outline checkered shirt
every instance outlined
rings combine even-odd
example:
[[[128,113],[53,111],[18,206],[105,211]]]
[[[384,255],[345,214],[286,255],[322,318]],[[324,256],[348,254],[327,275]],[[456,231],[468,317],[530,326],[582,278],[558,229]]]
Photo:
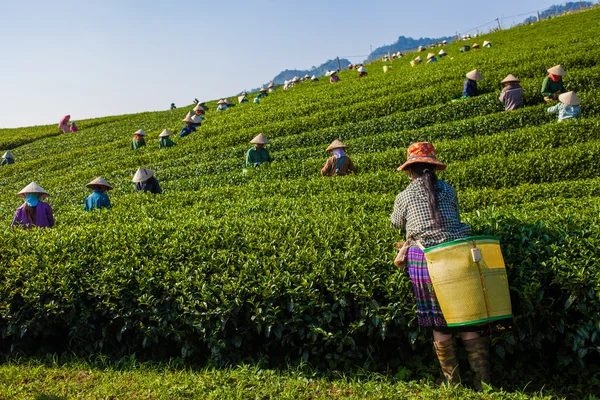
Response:
[[[435,188],[441,216],[441,227],[435,227],[433,218],[430,213],[425,189],[421,178],[416,178],[396,198],[393,212],[390,218],[392,228],[407,232],[407,237],[413,236],[414,241],[419,241],[426,248],[450,241],[470,236],[470,230],[469,226],[461,222],[457,194],[453,187],[442,181],[437,182]]]

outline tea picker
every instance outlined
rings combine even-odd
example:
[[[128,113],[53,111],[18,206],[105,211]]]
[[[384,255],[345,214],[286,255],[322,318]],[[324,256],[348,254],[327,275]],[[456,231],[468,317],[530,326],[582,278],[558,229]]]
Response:
[[[352,160],[346,155],[345,150],[349,147],[340,141],[341,140],[336,139],[326,149],[327,152],[332,152],[332,156],[327,161],[319,173],[323,176],[342,176],[357,172]]]

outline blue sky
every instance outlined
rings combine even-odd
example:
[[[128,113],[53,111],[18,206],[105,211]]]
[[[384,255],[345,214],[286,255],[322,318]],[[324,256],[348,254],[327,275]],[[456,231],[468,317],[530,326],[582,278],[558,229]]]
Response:
[[[68,0],[42,1],[0,0],[0,127],[15,127],[55,123],[66,114],[71,114],[73,120],[146,111],[167,109],[171,101],[182,107],[194,99],[207,100],[233,95],[243,90],[259,86],[284,69],[309,68],[337,56],[367,55],[371,49],[394,42],[398,36],[429,37],[449,35],[472,28],[497,18],[543,9],[561,2],[556,0],[438,0],[434,1],[374,0],[231,0],[227,1],[131,0]]]

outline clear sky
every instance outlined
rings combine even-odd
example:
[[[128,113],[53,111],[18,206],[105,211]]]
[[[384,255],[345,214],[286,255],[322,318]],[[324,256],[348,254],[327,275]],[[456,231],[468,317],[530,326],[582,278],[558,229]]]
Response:
[[[308,68],[338,56],[368,55],[370,48],[392,43],[401,35],[416,37],[438,37],[465,31],[494,19],[547,8],[561,0],[412,0],[230,0],[226,1],[134,0],[0,0],[0,127],[15,127],[55,123],[67,113],[76,121],[86,118],[165,109],[173,102],[180,106],[190,104],[195,96],[202,101],[233,95],[267,82],[283,69]],[[349,58],[354,62],[362,61],[365,57]]]

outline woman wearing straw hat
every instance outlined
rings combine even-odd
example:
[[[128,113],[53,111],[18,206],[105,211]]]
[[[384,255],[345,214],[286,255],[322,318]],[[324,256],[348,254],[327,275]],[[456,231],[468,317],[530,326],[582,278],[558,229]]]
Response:
[[[132,180],[136,184],[135,188],[136,192],[148,192],[156,194],[162,193],[162,190],[158,181],[154,176],[155,172],[154,170],[143,168],[139,168],[136,172]]]
[[[272,81],[268,86],[268,92],[271,93],[275,91],[275,85]]]
[[[581,116],[580,99],[575,92],[568,92],[559,95],[558,98],[560,103],[554,106],[547,109],[548,113],[553,114],[558,113],[558,122],[568,119],[579,119]]]
[[[145,138],[146,134],[144,130],[140,129],[134,133],[134,137],[132,141],[132,149],[138,149],[145,146],[146,145],[145,140]]]
[[[447,56],[447,54],[445,50],[443,49],[441,49],[438,53],[439,57],[442,58],[446,56]]]
[[[243,91],[238,97],[238,103],[241,104],[247,103],[249,102],[246,96],[247,96],[247,92]]]
[[[176,143],[170,139],[168,138],[175,133],[172,132],[172,131],[165,129],[159,134],[159,149],[171,147],[176,145]]]
[[[65,115],[60,121],[58,125],[58,129],[64,133],[66,133],[70,132],[69,122],[70,118],[70,115]]]
[[[261,87],[259,91],[259,93],[256,97],[260,99],[261,99],[268,96],[267,90],[263,87]]]
[[[473,70],[466,74],[466,78],[468,78],[464,81],[463,90],[463,98],[478,96],[477,82],[484,79],[483,75],[477,70]]]
[[[336,72],[335,70],[330,72],[330,83],[332,84],[337,82],[341,80],[340,79],[337,75],[337,70]]]
[[[478,43],[474,43],[476,44],[473,44],[472,48],[475,52],[476,51],[480,49],[480,45]]]
[[[490,42],[486,40],[483,42],[483,46],[489,48],[493,47],[492,46],[491,42]]]
[[[196,132],[196,128],[195,124],[201,122],[200,118],[193,119],[198,116],[192,114],[190,111],[182,121],[186,123],[186,124],[181,130],[179,136],[183,138],[184,137],[191,134],[192,132]]]
[[[206,108],[204,105],[204,103],[198,103],[193,109],[195,115],[203,116],[206,110]]]
[[[311,78],[311,82],[318,82],[318,79],[316,75],[313,75]]]
[[[563,82],[563,77],[566,76],[566,72],[561,65],[557,65],[547,70],[548,76],[544,80],[542,85],[541,92],[546,102],[557,100],[560,94],[566,92]]]
[[[40,200],[48,196],[47,192],[34,182],[31,182],[16,195],[25,199],[25,202],[16,210],[11,227],[22,226],[25,230],[34,227],[53,227],[55,222],[51,208],[49,204]]]
[[[499,101],[503,103],[505,107],[505,111],[510,111],[524,107],[524,101],[523,97],[524,93],[523,88],[519,84],[520,80],[510,73],[509,75],[500,82],[505,85],[499,98]]]
[[[268,149],[265,148],[265,145],[270,143],[270,142],[263,133],[261,133],[254,138],[249,142],[255,145],[254,147],[248,150],[246,160],[246,167],[259,167],[262,163],[269,162],[269,163],[273,161],[273,159],[270,155]]]
[[[217,102],[217,112],[227,110],[227,102],[223,99],[222,99]]]
[[[99,209],[104,208],[111,208],[111,204],[108,196],[106,193],[107,191],[112,190],[112,186],[105,180],[101,177],[98,177],[90,182],[86,185],[88,188],[93,190],[93,193],[86,198],[85,203],[85,211],[89,211],[95,208]]]
[[[362,77],[367,76],[367,71],[365,67],[364,66],[360,66],[357,70],[359,73],[357,77],[357,78],[361,78]]]
[[[423,60],[421,56],[417,56],[415,59],[410,62],[411,66],[413,66],[413,67],[422,63]]]
[[[335,139],[326,149],[327,152],[332,152],[332,156],[327,161],[319,173],[323,176],[343,176],[347,175],[351,172],[356,173],[356,169],[350,158],[346,155],[344,150],[348,148],[348,146],[344,144],[339,140]]]
[[[407,161],[397,169],[406,172],[412,182],[396,197],[391,218],[391,227],[406,232],[408,246],[407,265],[416,303],[418,322],[421,329],[433,331],[434,346],[445,378],[448,383],[457,384],[460,380],[454,335],[459,331],[472,368],[475,373],[474,384],[476,389],[481,390],[481,382],[490,383],[489,360],[489,337],[482,337],[478,332],[482,327],[449,328],[442,312],[431,282],[423,249],[470,236],[470,227],[461,222],[457,194],[452,186],[436,177],[436,170],[446,170],[446,165],[437,160],[433,144],[426,142],[417,142],[408,147]]]
[[[3,159],[0,165],[5,166],[3,165],[7,165],[14,164],[15,162],[13,154],[10,152],[6,152],[2,155],[2,159]]]
[[[433,63],[438,61],[434,53],[428,53],[427,58],[427,63]]]

